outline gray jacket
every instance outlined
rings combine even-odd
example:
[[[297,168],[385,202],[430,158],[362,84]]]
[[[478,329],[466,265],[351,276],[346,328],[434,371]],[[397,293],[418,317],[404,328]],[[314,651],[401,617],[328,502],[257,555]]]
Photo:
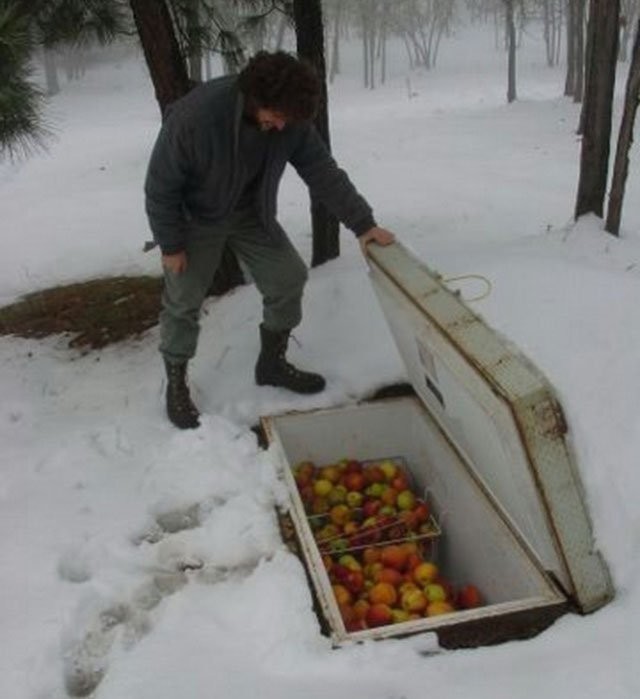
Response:
[[[185,248],[185,230],[190,220],[215,223],[222,220],[233,211],[241,195],[244,182],[243,165],[238,155],[240,122],[242,118],[244,103],[235,75],[207,81],[170,106],[167,112],[152,153],[145,182],[146,210],[154,237],[164,253],[172,254]],[[311,123],[289,124],[281,132],[271,132],[263,176],[258,189],[256,206],[267,233],[276,245],[285,233],[276,219],[278,186],[287,163],[291,163],[308,186],[313,199],[323,202],[335,216],[358,236],[376,224],[370,206],[357,191],[344,171],[339,168]]]

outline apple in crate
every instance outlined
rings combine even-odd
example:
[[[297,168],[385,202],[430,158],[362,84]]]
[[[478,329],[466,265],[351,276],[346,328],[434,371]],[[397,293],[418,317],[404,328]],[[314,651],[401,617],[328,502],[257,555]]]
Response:
[[[418,585],[423,587],[432,582],[438,577],[439,571],[437,566],[431,562],[426,561],[419,564],[413,569],[412,574],[413,579]]]
[[[391,607],[396,603],[398,596],[397,590],[392,584],[384,582],[377,582],[369,590],[368,596],[369,602],[373,605],[380,603],[384,603]]]
[[[455,610],[454,606],[450,603],[446,601],[435,601],[429,603],[426,609],[425,616],[431,617],[454,612]]]
[[[365,620],[368,627],[373,628],[388,625],[393,623],[393,614],[392,609],[388,604],[382,603],[374,603],[376,604],[371,604],[366,613]]]
[[[482,599],[479,591],[477,587],[471,584],[463,586],[458,592],[457,597],[458,606],[462,609],[473,609],[482,606]]]
[[[364,469],[363,472],[365,479],[366,485],[371,485],[375,483],[383,484],[386,480],[384,472],[380,468],[379,466],[371,466]]]
[[[381,550],[380,561],[386,566],[394,569],[398,571],[404,571],[407,563],[410,553],[403,545],[388,545]]]
[[[410,489],[406,489],[398,493],[396,502],[398,509],[406,511],[410,511],[415,508],[417,503],[417,499],[414,493]]]
[[[424,593],[429,603],[439,601],[445,601],[447,598],[447,594],[444,587],[437,583],[428,583],[424,588]]]
[[[404,610],[410,613],[422,613],[427,606],[428,602],[427,598],[423,592],[417,587],[406,588],[401,597],[401,605]]]
[[[340,482],[348,491],[361,492],[365,489],[366,481],[362,472],[348,472],[343,475]]]
[[[331,463],[330,465],[325,466],[320,469],[320,479],[324,479],[329,481],[333,484],[337,484],[341,477],[342,471],[340,467]]]
[[[309,484],[314,480],[315,470],[315,465],[311,462],[308,461],[299,463],[294,469],[294,478],[299,489],[300,489]]]
[[[317,496],[322,497],[327,497],[333,488],[333,483],[327,479],[322,478],[314,481],[314,491]]]
[[[392,460],[388,459],[379,463],[379,468],[384,474],[386,481],[389,482],[398,474],[398,466]]]

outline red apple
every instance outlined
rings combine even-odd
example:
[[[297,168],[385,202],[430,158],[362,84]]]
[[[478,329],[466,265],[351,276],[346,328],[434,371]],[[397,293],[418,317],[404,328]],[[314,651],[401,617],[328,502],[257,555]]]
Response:
[[[365,477],[362,472],[349,472],[343,475],[341,483],[346,487],[348,491],[354,491],[359,492],[364,490],[366,484]]]
[[[372,467],[365,468],[363,472],[365,477],[365,480],[368,485],[375,483],[382,483],[386,481],[385,476],[383,471],[377,466],[370,466]]]
[[[331,569],[331,578],[337,582],[342,583],[347,580],[351,571],[349,568],[338,563],[335,563]]]
[[[384,505],[389,506],[396,506],[398,495],[398,491],[393,488],[394,487],[389,487],[381,494],[380,499]]]
[[[393,614],[389,605],[382,603],[377,603],[371,605],[367,611],[365,619],[368,627],[377,627],[390,624],[393,620]]]
[[[382,548],[380,559],[383,564],[398,571],[403,571],[406,565],[409,555],[408,551],[405,550],[402,545],[389,545]]]
[[[394,586],[394,587],[398,587],[404,580],[402,573],[397,570],[393,568],[385,567],[375,574],[375,578],[374,578],[376,582],[386,582]]]
[[[313,463],[309,461],[299,463],[294,469],[294,477],[299,486],[309,484],[315,475],[315,467]]]
[[[351,570],[350,573],[344,581],[344,586],[355,596],[359,595],[363,591],[365,584],[364,573],[360,570]]]
[[[339,606],[346,605],[350,605],[352,601],[352,595],[346,587],[340,584],[333,584],[332,588],[335,598]]]
[[[375,516],[383,504],[379,500],[371,499],[366,499],[362,505],[363,517],[368,518]]]
[[[390,607],[394,605],[397,600],[398,596],[396,589],[392,584],[385,582],[379,582],[374,584],[369,591],[368,596],[369,601],[373,605],[380,603],[388,604]]]
[[[430,515],[430,511],[429,507],[425,501],[419,500],[413,510],[413,514],[419,524],[426,523],[429,519]]]
[[[409,489],[409,482],[407,478],[404,474],[399,474],[394,477],[390,483],[391,486],[399,492]]]
[[[478,607],[482,605],[482,599],[478,589],[475,585],[468,584],[459,589],[457,600],[459,606],[464,609],[470,609]]]
[[[363,563],[368,564],[378,562],[380,558],[380,549],[373,547],[367,547],[362,553]]]
[[[345,473],[360,473],[363,469],[362,463],[354,459],[350,459],[346,461],[344,468]]]

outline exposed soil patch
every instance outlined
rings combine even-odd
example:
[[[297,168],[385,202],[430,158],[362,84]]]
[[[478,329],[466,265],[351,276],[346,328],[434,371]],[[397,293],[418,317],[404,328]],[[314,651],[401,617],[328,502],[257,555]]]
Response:
[[[158,323],[162,278],[149,276],[127,277],[122,276],[97,279],[43,290],[27,295],[12,305],[0,308],[0,335],[14,335],[27,338],[40,338],[56,334],[70,334],[69,346],[74,348],[97,349],[125,339],[139,336]]]

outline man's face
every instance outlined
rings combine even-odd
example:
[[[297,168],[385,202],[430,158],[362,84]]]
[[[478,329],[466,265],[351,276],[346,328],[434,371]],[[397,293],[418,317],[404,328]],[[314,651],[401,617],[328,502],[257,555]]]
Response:
[[[255,114],[255,120],[261,131],[266,131],[273,130],[282,131],[288,122],[286,115],[285,115],[278,111],[266,108],[258,108]]]

